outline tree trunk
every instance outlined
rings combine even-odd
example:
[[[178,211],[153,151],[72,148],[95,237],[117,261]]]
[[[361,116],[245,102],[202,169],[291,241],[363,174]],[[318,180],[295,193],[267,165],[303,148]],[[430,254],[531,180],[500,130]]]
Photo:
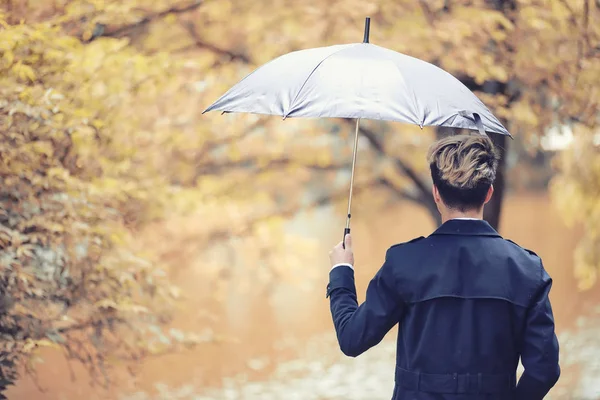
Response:
[[[498,231],[500,227],[500,220],[506,185],[506,160],[508,141],[505,135],[492,134],[490,137],[500,154],[500,159],[497,171],[496,180],[494,184],[494,194],[489,202],[484,209],[484,219]],[[515,23],[514,19],[510,16],[509,10],[513,12],[517,10],[517,2],[514,0],[491,0],[490,3],[496,10],[501,12],[511,20],[511,22]],[[495,95],[503,93],[508,95],[507,91],[509,86],[505,83],[496,81],[488,81],[483,84],[483,92]],[[503,125],[509,128],[507,121],[502,120]],[[514,100],[512,95],[509,104]]]
[[[494,229],[498,230],[500,225],[500,219],[505,192],[506,174],[506,159],[508,139],[506,135],[490,134],[490,137],[500,154],[500,159],[494,184],[494,193],[490,201],[484,208],[484,218]]]

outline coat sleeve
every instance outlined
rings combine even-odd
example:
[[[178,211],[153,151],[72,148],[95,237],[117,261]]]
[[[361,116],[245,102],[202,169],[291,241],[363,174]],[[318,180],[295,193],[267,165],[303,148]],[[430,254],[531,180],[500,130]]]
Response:
[[[356,357],[380,342],[389,331],[400,319],[404,310],[404,304],[399,295],[389,256],[390,251],[388,250],[385,263],[370,282],[367,289],[365,301],[359,306],[357,302],[357,298],[354,277],[354,271],[350,268],[342,266],[334,269],[330,272],[330,282],[327,289],[327,294],[330,298],[330,308],[340,348],[345,355],[352,357]]]
[[[541,271],[541,285],[527,314],[521,358],[524,370],[516,388],[517,400],[542,400],[558,380],[560,375],[559,356],[559,346],[555,331],[555,325],[549,294],[552,284],[552,280],[542,266]]]

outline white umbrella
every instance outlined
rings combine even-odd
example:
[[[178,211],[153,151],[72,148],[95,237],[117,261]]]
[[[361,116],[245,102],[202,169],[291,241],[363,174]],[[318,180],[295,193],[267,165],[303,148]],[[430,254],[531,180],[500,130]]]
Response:
[[[275,115],[285,118],[295,117],[330,118],[356,118],[356,124],[347,219],[345,233],[350,233],[351,203],[360,119],[387,120],[425,126],[439,126],[477,130],[484,135],[486,131],[510,136],[509,132],[481,101],[461,82],[443,69],[422,60],[369,43],[370,18],[366,18],[364,42],[316,48],[292,52],[279,57],[258,68],[230,89],[203,112],[217,110],[225,113],[236,112]]]

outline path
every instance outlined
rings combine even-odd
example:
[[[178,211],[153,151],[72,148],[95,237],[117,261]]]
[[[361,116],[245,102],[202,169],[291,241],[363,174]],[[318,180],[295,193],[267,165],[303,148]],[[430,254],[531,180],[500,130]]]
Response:
[[[395,353],[395,342],[388,340],[355,359],[344,357],[331,339],[331,335],[325,335],[312,339],[301,359],[281,364],[269,380],[262,382],[248,382],[241,376],[224,380],[223,388],[204,391],[199,390],[191,384],[177,389],[156,386],[163,393],[151,398],[143,392],[121,398],[120,400],[249,400],[332,400],[344,399],[351,400],[361,400],[390,399],[393,388],[393,373]],[[254,360],[250,367],[259,368],[261,360]]]
[[[156,386],[160,394],[152,396],[142,392],[123,397],[119,400],[377,400],[389,400],[393,389],[393,372],[395,355],[395,343],[391,338],[355,359],[342,356],[331,335],[322,335],[314,338],[308,343],[300,359],[281,364],[269,380],[258,382],[249,382],[242,376],[225,379],[222,388],[208,390],[195,387],[193,383],[176,389],[170,388],[160,384]],[[600,321],[592,324],[581,318],[578,333],[565,332],[559,339],[561,343],[561,365],[564,372],[559,384],[546,399],[551,400],[600,400]],[[260,368],[266,360],[254,360],[248,364],[250,368]],[[578,362],[580,375],[576,377],[570,368]]]

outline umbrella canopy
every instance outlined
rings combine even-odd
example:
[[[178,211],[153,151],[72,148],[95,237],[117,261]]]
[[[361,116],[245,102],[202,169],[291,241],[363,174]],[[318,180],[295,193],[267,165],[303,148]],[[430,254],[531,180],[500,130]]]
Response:
[[[389,120],[425,126],[439,126],[477,130],[485,136],[485,131],[511,136],[508,131],[479,99],[460,81],[444,70],[430,63],[369,43],[370,18],[366,18],[364,42],[316,48],[291,52],[275,59],[257,69],[234,86],[204,111],[236,112],[275,115],[284,117],[307,117],[354,118],[356,123],[347,217],[344,235],[350,232],[351,205],[360,119]]]
[[[440,126],[456,128],[477,129],[499,134],[510,135],[508,131],[490,111],[468,88],[452,75],[433,64],[369,43],[355,43],[296,51],[279,57],[257,69],[233,87],[204,111],[238,112],[275,115],[285,117],[324,117],[387,120],[426,126]],[[482,124],[477,127],[479,118]]]

